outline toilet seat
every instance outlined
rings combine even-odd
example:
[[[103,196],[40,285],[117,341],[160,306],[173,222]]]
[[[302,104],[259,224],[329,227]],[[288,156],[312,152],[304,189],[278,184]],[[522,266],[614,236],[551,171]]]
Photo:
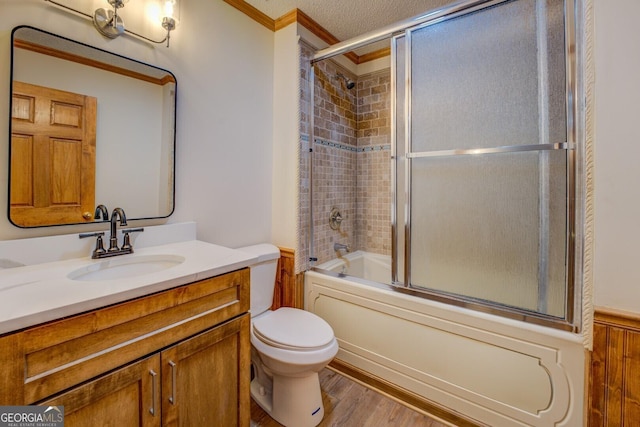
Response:
[[[256,338],[270,346],[287,350],[305,351],[316,350],[331,344],[334,339],[334,333],[329,324],[317,315],[306,311],[287,307],[283,307],[258,318],[253,321],[253,331]]]

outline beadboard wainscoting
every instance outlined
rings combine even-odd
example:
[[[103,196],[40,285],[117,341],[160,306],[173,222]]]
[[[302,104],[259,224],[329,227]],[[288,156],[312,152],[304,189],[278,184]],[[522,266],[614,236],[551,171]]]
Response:
[[[295,274],[295,250],[284,248],[280,248],[281,256],[278,262],[273,302],[271,308],[273,310],[283,307],[292,307],[302,309],[304,306],[304,273]]]
[[[640,314],[601,309],[596,309],[594,317],[594,329],[593,350],[591,361],[589,411],[589,426],[637,426],[640,421]]]

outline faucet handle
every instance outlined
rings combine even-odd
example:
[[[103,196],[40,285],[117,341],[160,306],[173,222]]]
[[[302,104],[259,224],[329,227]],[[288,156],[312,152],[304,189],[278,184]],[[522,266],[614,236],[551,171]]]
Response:
[[[106,233],[102,232],[90,232],[88,233],[81,233],[79,234],[79,238],[96,237],[100,237],[104,235]]]
[[[130,242],[130,237],[128,232],[126,232],[125,234],[124,232],[123,244],[121,248],[119,248],[123,251],[131,251],[132,253],[133,249],[132,246]]]
[[[139,232],[143,232],[145,228],[129,228],[131,229],[126,229],[122,230],[123,234],[124,234],[122,247],[119,249],[123,250],[133,252],[133,248],[130,242],[130,238],[129,233]]]
[[[94,232],[92,233],[83,233],[79,234],[79,238],[93,237],[97,237],[96,242],[95,248],[92,253],[92,258],[98,258],[102,254],[107,251],[104,249],[102,236],[104,235],[104,232]]]
[[[140,227],[141,228],[134,228],[122,229],[121,232],[124,233],[144,232],[144,228]]]

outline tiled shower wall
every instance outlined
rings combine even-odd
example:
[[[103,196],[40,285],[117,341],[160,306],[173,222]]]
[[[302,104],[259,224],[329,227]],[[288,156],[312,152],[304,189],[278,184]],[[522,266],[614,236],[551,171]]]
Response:
[[[351,248],[389,255],[391,251],[390,214],[390,71],[386,70],[357,78],[332,60],[326,60],[315,64],[315,109],[310,103],[309,60],[314,50],[301,41],[301,55],[300,180],[300,201],[299,248],[304,248],[299,259],[300,271],[306,269],[308,257],[309,201],[309,185],[313,182],[313,215],[314,253],[318,264],[336,257],[333,247],[334,243],[348,244]],[[338,208],[344,220],[338,230],[330,229],[329,216],[332,208]],[[354,89],[347,90],[344,80],[335,78],[338,71],[358,83]],[[310,114],[314,114],[314,141],[310,141]],[[309,174],[310,164],[309,149],[313,150],[312,181]]]
[[[313,226],[315,255],[320,263],[336,257],[333,248],[334,243],[347,244],[355,249],[356,245],[356,214],[357,154],[356,89],[347,89],[344,80],[335,78],[338,72],[355,80],[355,77],[332,61],[326,60],[315,64],[315,87],[313,143]],[[330,213],[334,207],[340,211],[343,220],[339,229],[335,230],[331,229],[329,221]]]
[[[357,85],[358,106],[357,111],[357,144],[358,148],[357,161],[357,185],[356,198],[357,202],[356,223],[357,248],[369,252],[387,255],[391,255],[391,196],[390,171],[391,163],[390,156],[391,118],[390,102],[391,96],[390,69],[359,77]]]

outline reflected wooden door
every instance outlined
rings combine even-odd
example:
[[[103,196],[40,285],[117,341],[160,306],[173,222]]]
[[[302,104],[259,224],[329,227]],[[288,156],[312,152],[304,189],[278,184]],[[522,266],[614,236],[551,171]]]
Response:
[[[10,193],[10,219],[14,224],[25,227],[58,224],[68,224],[92,221],[95,201],[96,121],[97,99],[93,97],[15,81],[13,85],[12,112]]]

